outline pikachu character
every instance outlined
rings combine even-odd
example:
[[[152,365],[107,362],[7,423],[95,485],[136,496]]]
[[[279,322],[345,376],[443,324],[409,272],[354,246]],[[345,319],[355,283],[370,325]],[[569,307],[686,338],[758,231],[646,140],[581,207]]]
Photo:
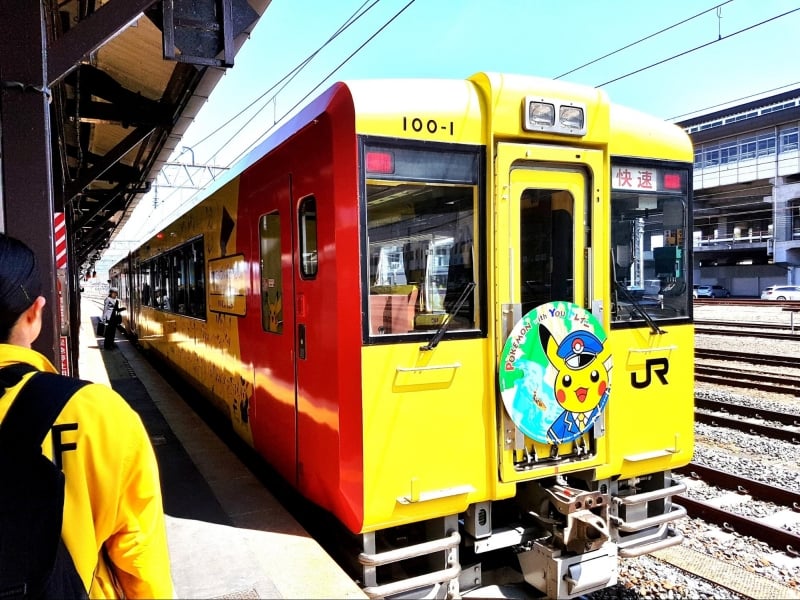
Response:
[[[556,418],[547,432],[547,440],[554,444],[565,443],[576,439],[584,433],[602,413],[610,393],[610,373],[606,363],[610,364],[610,353],[606,351],[602,343],[592,332],[584,330],[571,331],[558,345],[548,329],[542,325],[539,328],[539,336],[542,347],[549,361],[558,372],[553,387],[556,401],[563,410]]]

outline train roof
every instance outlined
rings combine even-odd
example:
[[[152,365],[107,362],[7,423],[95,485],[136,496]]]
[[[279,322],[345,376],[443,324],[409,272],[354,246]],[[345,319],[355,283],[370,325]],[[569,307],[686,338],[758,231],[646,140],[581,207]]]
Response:
[[[309,103],[207,189],[204,196],[224,186],[261,158],[327,111],[342,94],[354,108],[356,133],[378,135],[382,132],[391,132],[393,137],[404,137],[398,126],[403,117],[425,120],[458,119],[457,134],[445,140],[456,143],[489,144],[489,125],[482,119],[486,102],[493,108],[491,128],[495,139],[516,139],[524,133],[521,126],[522,102],[526,95],[584,104],[587,108],[588,132],[576,144],[608,148],[612,155],[639,156],[645,147],[649,158],[673,158],[682,152],[686,161],[694,160],[691,139],[680,127],[652,116],[611,102],[603,90],[574,83],[524,75],[479,72],[467,79],[382,79],[348,80],[335,83]],[[544,140],[564,140],[563,136],[551,134],[542,136]],[[419,135],[408,128],[405,137],[419,139]]]

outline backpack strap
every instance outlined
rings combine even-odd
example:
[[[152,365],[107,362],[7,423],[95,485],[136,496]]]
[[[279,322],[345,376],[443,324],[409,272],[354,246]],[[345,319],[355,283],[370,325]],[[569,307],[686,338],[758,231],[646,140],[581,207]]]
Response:
[[[17,385],[24,375],[38,369],[27,363],[16,363],[0,368],[0,386],[6,389]]]
[[[4,451],[25,446],[36,448],[40,446],[60,413],[73,394],[90,382],[47,372],[37,372],[24,385],[13,402],[0,426],[0,449]],[[0,382],[7,388],[17,384],[25,373],[37,370],[30,365],[20,363],[0,369]],[[10,386],[6,384],[16,378]]]

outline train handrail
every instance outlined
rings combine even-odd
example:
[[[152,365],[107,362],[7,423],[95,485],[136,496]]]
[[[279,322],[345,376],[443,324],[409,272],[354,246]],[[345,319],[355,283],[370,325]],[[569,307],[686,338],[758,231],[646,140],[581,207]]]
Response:
[[[624,558],[633,558],[682,544],[684,540],[683,534],[672,529],[668,529],[668,533],[667,537],[655,541],[633,546],[629,548],[619,547],[618,551],[619,555]]]
[[[685,483],[673,481],[669,487],[652,491],[622,497],[618,496],[613,497],[613,501],[618,504],[629,505],[656,500],[683,493],[688,489]]]
[[[377,586],[372,586],[363,588],[364,593],[371,598],[381,598],[408,591],[425,586],[429,586],[438,584],[455,579],[461,574],[461,566],[457,562],[456,564],[443,570],[437,571],[406,579]]]
[[[464,484],[447,488],[425,491],[413,491],[410,495],[396,497],[397,502],[401,504],[409,504],[441,499],[476,492],[475,488],[469,484]]]
[[[663,514],[633,522],[627,522],[620,518],[612,516],[611,519],[619,530],[625,532],[632,532],[641,531],[648,528],[668,522],[680,519],[687,515],[687,510],[682,506],[673,503],[669,512]]]
[[[648,348],[630,348],[627,350],[631,353],[645,353],[663,351],[671,351],[679,349],[677,345],[671,345],[669,346],[658,347]]]
[[[416,544],[383,552],[369,554],[364,552],[360,553],[358,559],[361,564],[365,566],[381,566],[392,563],[452,549],[459,546],[461,539],[459,531],[454,531],[446,537]]]
[[[452,551],[457,549],[461,541],[461,534],[457,531],[451,531],[446,537],[404,547],[377,553],[360,553],[358,559],[361,564],[372,568],[400,561],[441,552],[448,552],[447,559],[448,566],[444,569],[401,580],[363,588],[364,593],[371,598],[382,598],[422,587],[435,585],[451,581],[459,577],[462,568],[456,556]]]
[[[456,362],[451,364],[435,365],[423,366],[411,367],[407,367],[397,366],[396,369],[397,372],[404,372],[427,371],[433,370],[454,369],[460,368],[462,366],[460,362]]]

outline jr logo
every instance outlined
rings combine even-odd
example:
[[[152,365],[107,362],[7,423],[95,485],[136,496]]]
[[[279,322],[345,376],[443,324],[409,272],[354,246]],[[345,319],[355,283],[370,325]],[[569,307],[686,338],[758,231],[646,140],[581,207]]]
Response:
[[[667,358],[654,358],[645,360],[645,370],[646,372],[644,381],[639,381],[636,372],[631,372],[631,383],[634,388],[641,389],[649,386],[651,382],[653,372],[663,385],[668,385],[666,375],[669,370],[669,362]]]

